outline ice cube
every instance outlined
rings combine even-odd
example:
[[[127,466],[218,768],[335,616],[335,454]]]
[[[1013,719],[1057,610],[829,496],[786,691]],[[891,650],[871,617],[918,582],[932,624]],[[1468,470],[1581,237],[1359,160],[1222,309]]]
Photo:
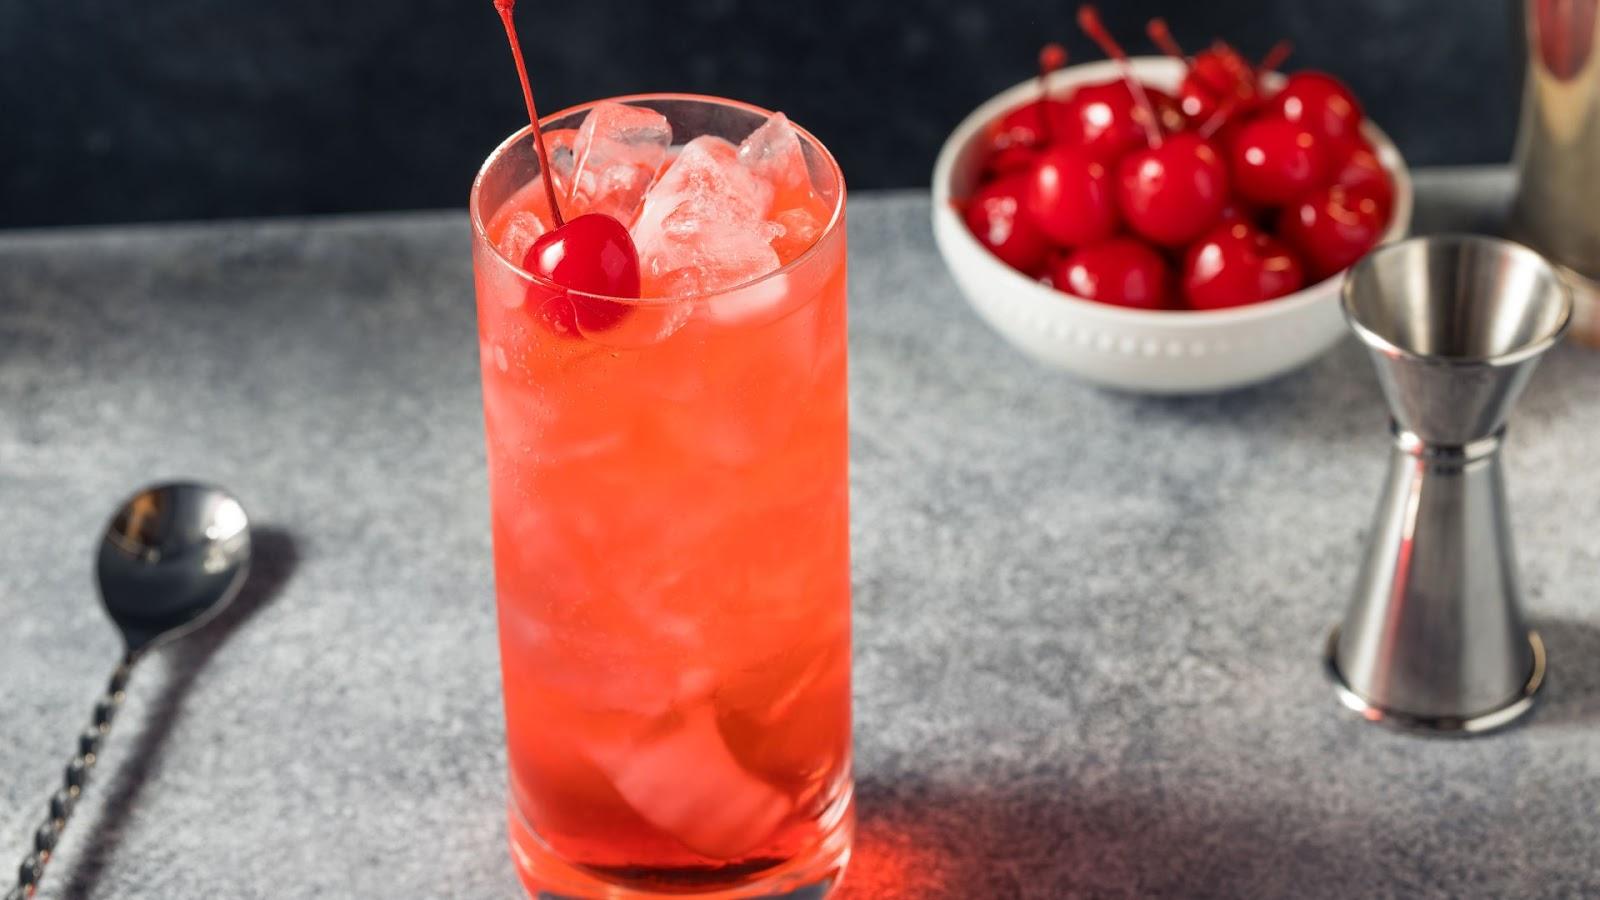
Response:
[[[519,210],[511,214],[497,244],[497,248],[505,258],[516,266],[521,267],[529,249],[539,237],[546,233],[547,228],[543,219],[535,213],[524,210]]]
[[[773,186],[778,209],[798,205],[798,201],[812,193],[810,177],[801,143],[797,133],[785,115],[780,112],[771,117],[744,140],[739,147],[738,154],[740,161],[752,172]]]
[[[694,201],[709,215],[725,221],[751,221],[763,217],[772,199],[772,187],[739,164],[737,148],[727,141],[714,136],[704,135],[694,139],[684,146],[671,165],[646,194],[641,212],[633,227],[636,244],[647,244],[659,237],[663,221],[685,202]]]
[[[821,235],[823,224],[815,204],[798,206],[778,211],[773,222],[783,230],[771,243],[778,256],[785,262],[791,261],[815,243]]]
[[[753,326],[763,324],[777,317],[789,308],[788,278],[778,275],[717,295],[706,302],[706,317],[721,324]]]
[[[570,193],[574,209],[581,213],[605,213],[626,224],[636,217],[641,201],[665,158],[671,142],[671,126],[662,114],[647,108],[612,102],[601,102],[591,109],[577,133],[573,147],[574,159]]]
[[[574,129],[561,129],[544,132],[545,145],[551,161],[551,171],[558,195],[562,200],[562,210],[566,213],[573,180],[573,173],[575,166],[575,146],[578,132]]]
[[[628,746],[608,743],[593,745],[595,762],[606,773],[620,796],[644,819],[697,853],[718,860],[736,860],[768,839],[793,809],[789,796],[745,769],[731,753],[719,729],[714,707],[702,700],[689,709],[664,718],[651,731]]]
[[[781,260],[786,263],[800,255],[820,237],[829,211],[828,205],[814,188],[798,132],[782,113],[776,113],[745,139],[739,149],[740,160],[751,171],[773,187],[773,200],[765,217],[781,229],[772,243]]]
[[[837,765],[848,737],[850,682],[847,637],[830,635],[821,640],[794,645],[796,629],[782,629],[791,646],[769,654],[736,678],[726,679],[717,698],[719,728],[747,769],[784,784],[812,779]]]
[[[756,220],[723,220],[713,211],[693,201],[678,207],[663,223],[662,238],[647,251],[641,247],[641,280],[647,285],[646,292],[650,296],[676,297],[722,290],[752,281],[777,269],[781,262],[769,242],[775,233],[769,224]]]
[[[720,138],[704,136],[692,140],[647,195],[633,234],[640,256],[645,296],[665,297],[718,290],[750,281],[776,269],[781,264],[769,241],[781,232],[763,219],[772,199],[772,187],[740,164],[736,147]]]

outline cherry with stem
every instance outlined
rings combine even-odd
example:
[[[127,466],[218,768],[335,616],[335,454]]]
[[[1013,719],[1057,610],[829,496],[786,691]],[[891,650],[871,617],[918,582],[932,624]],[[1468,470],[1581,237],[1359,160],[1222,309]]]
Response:
[[[519,263],[523,269],[555,284],[590,297],[575,296],[560,292],[552,294],[548,288],[537,283],[528,286],[529,305],[538,319],[555,333],[571,337],[581,332],[603,330],[615,325],[630,312],[628,305],[600,299],[604,297],[640,297],[640,265],[637,249],[625,226],[615,218],[601,213],[587,213],[566,221],[559,207],[550,160],[513,18],[515,0],[493,0],[502,21],[517,68],[554,228],[537,238]]]
[[[1223,93],[1231,94],[1236,93],[1230,85],[1219,86],[1214,76],[1221,73],[1208,73],[1201,70],[1206,61],[1214,63],[1220,58],[1215,49],[1194,57],[1187,54],[1172,34],[1164,18],[1157,17],[1148,21],[1146,30],[1151,40],[1168,56],[1185,65],[1185,74],[1178,89],[1179,107],[1191,121],[1205,115],[1205,124],[1209,124],[1219,105],[1217,95]],[[1221,124],[1220,120],[1208,131],[1203,131],[1201,136],[1208,137]],[[1230,113],[1236,104],[1227,104]],[[1223,76],[1223,81],[1228,81],[1228,76]]]
[[[1117,63],[1123,79],[1138,108],[1144,113],[1147,146],[1125,155],[1116,166],[1116,205],[1130,230],[1157,245],[1178,247],[1199,236],[1219,219],[1228,195],[1226,168],[1212,145],[1205,139],[1190,133],[1175,133],[1170,140],[1164,138],[1149,95],[1134,74],[1124,49],[1110,36],[1093,4],[1081,5],[1078,15],[1079,27]]]
[[[984,164],[986,173],[997,176],[1028,169],[1040,152],[1058,139],[1060,110],[1053,108],[1065,105],[1050,96],[1049,75],[1066,63],[1066,50],[1058,44],[1051,43],[1044,46],[1039,52],[1038,97],[1014,109],[999,120],[989,136],[989,155]]]
[[[1261,60],[1252,73],[1253,83],[1248,92],[1235,90],[1196,131],[1203,137],[1209,138],[1225,124],[1244,99],[1254,100],[1258,92],[1257,88],[1262,75],[1276,70],[1292,53],[1293,45],[1291,41],[1284,39],[1276,43]]]
[[[1225,124],[1244,101],[1254,101],[1257,95],[1260,79],[1263,74],[1274,71],[1292,54],[1293,43],[1285,38],[1276,43],[1261,60],[1252,73],[1253,84],[1249,86],[1249,91],[1240,90],[1233,93],[1221,103],[1208,119],[1195,130],[1203,137],[1210,138]]]
[[[1080,27],[1117,65],[1121,75],[1136,103],[1144,114],[1143,126],[1150,147],[1160,147],[1163,139],[1155,108],[1142,84],[1134,75],[1127,55],[1105,27],[1096,8],[1091,4],[1085,4],[1079,7],[1077,19]]]
[[[1048,76],[1066,62],[1066,52],[1058,43],[1044,45],[1040,52],[1040,97],[1035,106],[1039,126],[1036,153],[1021,184],[1020,196],[1022,204],[1017,220],[1027,222],[1032,230],[1059,244],[1071,245],[1110,237],[1117,227],[1116,213],[1111,194],[1110,174],[1106,166],[1081,147],[1070,141],[1056,142],[1055,116],[1050,108]]]

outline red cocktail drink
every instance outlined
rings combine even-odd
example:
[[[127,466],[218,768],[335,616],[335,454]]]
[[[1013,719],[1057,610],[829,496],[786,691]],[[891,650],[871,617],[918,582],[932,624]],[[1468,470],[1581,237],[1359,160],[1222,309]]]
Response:
[[[852,828],[850,765],[850,609],[847,454],[844,183],[823,146],[783,118],[744,104],[704,97],[661,95],[606,101],[557,114],[544,121],[554,190],[569,225],[585,212],[602,212],[626,226],[637,249],[641,298],[586,294],[541,275],[564,263],[538,241],[556,226],[530,130],[515,135],[490,156],[473,187],[474,255],[511,788],[510,815],[513,851],[529,892],[588,898],[694,893],[724,897],[764,896],[837,881],[847,858]]]

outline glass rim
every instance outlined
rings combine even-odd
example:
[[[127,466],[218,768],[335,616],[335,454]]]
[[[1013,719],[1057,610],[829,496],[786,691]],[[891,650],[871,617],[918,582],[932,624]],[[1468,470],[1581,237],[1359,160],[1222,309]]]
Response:
[[[533,131],[531,124],[522,127],[506,138],[486,157],[472,183],[469,199],[469,211],[475,238],[486,244],[499,262],[526,280],[571,295],[633,305],[663,305],[705,300],[744,290],[788,274],[810,260],[843,220],[846,201],[845,180],[839,164],[825,145],[806,129],[790,120],[799,137],[815,147],[839,186],[829,219],[814,242],[793,259],[774,270],[756,278],[723,288],[667,297],[618,297],[573,290],[527,270],[506,257],[489,237],[480,198],[482,188],[489,171],[514,146]],[[590,109],[602,102],[632,103],[638,101],[690,101],[737,108],[769,118],[778,113],[753,104],[705,94],[674,92],[656,92],[623,95],[597,99],[564,108],[540,118],[541,128],[548,128],[555,121]]]

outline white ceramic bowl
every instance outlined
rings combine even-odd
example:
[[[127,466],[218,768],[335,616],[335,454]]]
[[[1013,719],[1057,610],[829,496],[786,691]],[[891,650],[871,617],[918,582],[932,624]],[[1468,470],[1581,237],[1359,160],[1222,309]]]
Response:
[[[1038,360],[1105,386],[1141,392],[1175,394],[1219,391],[1265,380],[1302,366],[1328,350],[1346,333],[1338,298],[1342,273],[1277,300],[1215,311],[1145,311],[1112,306],[1068,295],[1046,286],[1007,266],[978,242],[951,201],[971,195],[982,160],[982,138],[988,124],[1038,94],[1036,81],[1027,81],[1001,93],[973,111],[946,140],[936,163],[932,184],[934,234],[942,257],[972,307],[1003,337]],[[1413,211],[1413,186],[1403,158],[1388,137],[1369,121],[1362,128],[1394,182],[1394,204],[1384,243],[1405,237]],[[1144,82],[1175,92],[1184,70],[1180,63],[1164,56],[1132,59],[1135,73]],[[1117,68],[1108,61],[1064,68],[1052,77],[1052,92],[1063,96],[1076,85],[1117,78]]]

